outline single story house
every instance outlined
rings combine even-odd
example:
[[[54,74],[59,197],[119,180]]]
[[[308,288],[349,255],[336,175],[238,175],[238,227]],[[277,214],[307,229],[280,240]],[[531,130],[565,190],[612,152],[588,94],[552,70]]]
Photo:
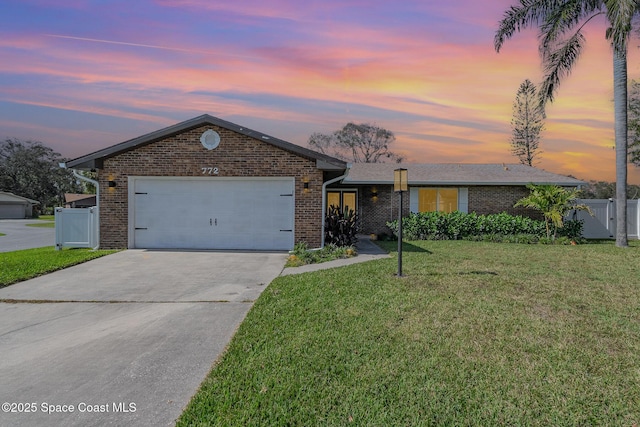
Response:
[[[0,191],[0,219],[18,219],[33,218],[33,207],[40,204],[38,201],[19,196],[9,192]]]
[[[97,199],[95,194],[85,194],[65,193],[65,208],[86,208],[96,206]]]
[[[433,211],[451,212],[456,210],[467,213],[488,214],[506,212],[513,215],[518,215],[538,217],[540,213],[524,208],[514,208],[515,202],[531,193],[525,186],[530,183],[556,185],[569,188],[578,187],[586,183],[577,179],[552,173],[522,164],[385,164],[362,163],[351,165],[348,175],[340,182],[340,186],[329,188],[329,197],[338,200],[338,196],[346,200],[350,197],[356,197],[358,210],[361,214],[362,232],[379,234],[390,233],[386,223],[398,218],[399,196],[393,192],[394,170],[400,167],[407,169],[408,182],[409,186],[408,197],[403,197],[403,213]]]
[[[347,167],[345,162],[308,149],[208,115],[203,115],[67,162],[66,168],[97,170],[99,187],[100,246],[104,248],[161,248],[290,250],[297,241],[306,241],[311,247],[320,246],[322,225],[322,192],[324,183],[343,174]]]
[[[100,226],[100,247],[105,248],[150,248],[290,250],[296,242],[305,241],[311,248],[323,244],[324,211],[332,204],[355,207],[360,214],[363,234],[388,232],[385,223],[397,216],[397,200],[392,187],[394,164],[349,164],[343,161],[209,115],[203,115],[66,162],[68,169],[98,170]],[[405,197],[407,211],[428,209],[477,211],[481,213],[512,211],[513,202],[529,193],[524,186],[530,182],[577,186],[581,181],[520,165],[407,165],[410,188],[409,197]]]

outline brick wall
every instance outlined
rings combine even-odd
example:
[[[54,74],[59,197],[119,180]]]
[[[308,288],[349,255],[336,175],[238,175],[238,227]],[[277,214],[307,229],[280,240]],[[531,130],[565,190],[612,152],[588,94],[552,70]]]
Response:
[[[373,233],[378,234],[391,233],[385,223],[398,218],[398,194],[393,192],[393,187],[389,185],[383,186],[363,186],[358,187],[359,206],[361,226],[361,232],[365,234]],[[523,186],[468,186],[468,194],[469,212],[475,212],[479,214],[489,214],[505,212],[514,215],[521,215],[541,219],[541,215],[533,210],[513,207],[517,200],[529,195],[529,190]],[[403,215],[408,215],[410,211],[409,191],[403,196]],[[377,190],[377,201],[372,198],[373,187]]]
[[[475,212],[478,214],[491,214],[505,212],[512,215],[518,215],[527,216],[539,219],[540,215],[535,211],[521,207],[515,208],[513,206],[518,200],[529,195],[530,191],[525,186],[478,186],[476,187],[468,187],[468,192],[469,212]]]
[[[321,239],[321,194],[323,179],[322,171],[316,168],[314,160],[304,158],[271,145],[226,129],[207,125],[140,147],[105,160],[103,169],[99,170],[99,179],[101,191],[100,210],[101,223],[100,228],[101,248],[126,248],[128,243],[128,176],[187,176],[202,177],[202,167],[216,167],[219,171],[218,177],[272,177],[283,176],[295,178],[295,242],[306,241],[310,247],[319,247]],[[200,136],[209,128],[219,133],[221,138],[220,144],[215,150],[207,150],[200,144]],[[302,177],[309,177],[309,191],[304,193]],[[116,180],[116,188],[108,188],[108,180]]]
[[[398,218],[398,212],[399,194],[392,191],[394,186],[388,185],[378,185],[376,186],[362,186],[358,187],[358,197],[359,197],[361,233],[366,234],[391,234],[391,230],[386,225],[386,223]],[[403,215],[408,215],[410,210],[409,192],[403,193]],[[372,197],[375,188],[378,197]]]

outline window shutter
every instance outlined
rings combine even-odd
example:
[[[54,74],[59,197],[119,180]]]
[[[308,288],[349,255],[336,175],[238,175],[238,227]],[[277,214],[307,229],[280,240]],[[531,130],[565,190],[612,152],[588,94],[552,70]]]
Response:
[[[458,188],[458,209],[459,211],[464,213],[468,213],[468,188]]]
[[[417,187],[411,187],[409,188],[410,198],[410,212],[414,213],[418,213],[419,211],[419,188]]]

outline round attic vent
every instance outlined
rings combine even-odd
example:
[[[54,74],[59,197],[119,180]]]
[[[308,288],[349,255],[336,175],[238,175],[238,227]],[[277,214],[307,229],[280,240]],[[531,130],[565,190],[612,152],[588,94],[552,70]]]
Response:
[[[206,149],[211,150],[217,148],[220,142],[220,137],[218,133],[210,129],[203,133],[200,139],[201,143]]]

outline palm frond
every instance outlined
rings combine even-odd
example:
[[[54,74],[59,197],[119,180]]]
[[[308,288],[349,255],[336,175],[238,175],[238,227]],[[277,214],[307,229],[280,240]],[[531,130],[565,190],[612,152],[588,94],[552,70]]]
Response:
[[[620,52],[626,52],[628,39],[631,32],[633,18],[640,13],[640,3],[636,0],[603,0],[607,10],[607,17],[611,27],[607,29],[606,37],[611,43],[613,48]]]
[[[586,40],[581,31],[577,31],[568,39],[560,44],[554,49],[543,52],[543,62],[545,74],[543,81],[539,89],[540,104],[543,106],[548,102],[553,102],[555,93],[561,80],[569,74],[573,66],[582,52]]]
[[[498,29],[494,37],[494,47],[498,53],[506,40],[511,38],[515,33],[532,26],[537,25],[545,21],[546,16],[567,0],[519,0],[519,5],[511,6],[505,13],[503,18],[499,23]]]
[[[582,23],[581,27],[595,16],[601,13],[604,6],[602,0],[569,0],[565,1],[559,1],[557,7],[549,12],[540,26],[540,43],[539,47],[541,54],[548,49],[559,40],[568,32],[574,29],[577,25]]]

